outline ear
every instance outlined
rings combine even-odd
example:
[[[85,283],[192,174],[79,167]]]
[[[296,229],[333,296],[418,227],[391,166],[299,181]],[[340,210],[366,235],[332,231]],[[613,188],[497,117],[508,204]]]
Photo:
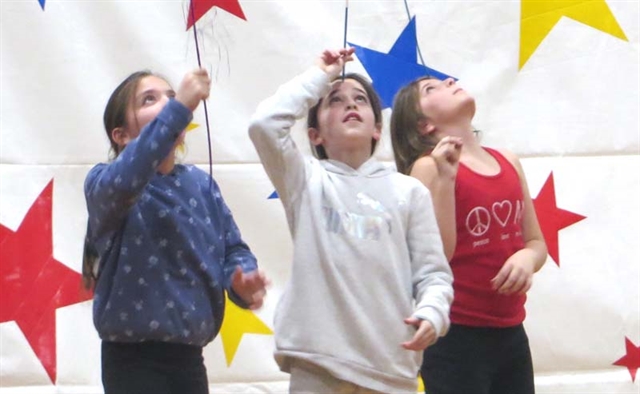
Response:
[[[381,138],[382,129],[382,125],[381,123],[377,123],[375,127],[375,131],[372,137],[375,141],[379,141]]]
[[[436,127],[425,119],[422,120],[418,122],[418,130],[420,135],[426,136],[432,133],[436,130]]]
[[[321,145],[324,141],[323,137],[320,134],[319,130],[315,128],[309,128],[308,131],[308,136],[310,141],[313,146],[317,146]]]
[[[117,127],[112,130],[111,135],[112,138],[115,143],[120,146],[124,147],[130,140],[129,134],[127,132],[124,127]]]

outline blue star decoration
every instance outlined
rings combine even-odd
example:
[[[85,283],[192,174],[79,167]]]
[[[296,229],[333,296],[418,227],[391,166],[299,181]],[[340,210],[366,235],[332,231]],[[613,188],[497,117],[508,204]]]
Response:
[[[413,17],[404,29],[388,53],[383,53],[348,42],[350,46],[355,48],[355,54],[373,81],[373,85],[381,99],[383,109],[392,107],[394,96],[403,86],[420,77],[428,75],[440,79],[445,79],[451,76],[421,64],[417,63],[417,42],[415,17]]]
[[[39,3],[43,11],[44,11],[45,5],[45,1],[47,0],[38,0]]]

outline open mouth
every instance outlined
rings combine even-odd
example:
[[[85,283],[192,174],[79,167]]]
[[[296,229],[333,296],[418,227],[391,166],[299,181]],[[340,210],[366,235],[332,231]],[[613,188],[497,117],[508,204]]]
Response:
[[[362,119],[359,114],[354,112],[350,112],[344,117],[343,122],[346,122],[352,120],[362,121]]]

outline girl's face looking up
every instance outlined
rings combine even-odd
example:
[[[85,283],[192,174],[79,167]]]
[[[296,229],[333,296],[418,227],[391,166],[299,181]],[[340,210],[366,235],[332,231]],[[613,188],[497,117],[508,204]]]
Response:
[[[117,140],[119,144],[123,146],[139,135],[142,128],[155,119],[170,99],[175,97],[175,92],[168,83],[163,79],[154,75],[143,77],[139,82],[137,88],[127,108],[125,126],[114,129],[114,140]],[[177,144],[180,144],[184,138],[184,131],[178,139]]]
[[[330,93],[324,97],[318,111],[318,127],[310,132],[311,142],[315,145],[322,144],[329,155],[337,149],[359,149],[366,146],[370,151],[372,140],[380,140],[381,126],[377,124],[370,100],[364,88],[358,81],[348,78],[343,81],[339,80],[333,83]]]
[[[461,116],[472,118],[475,112],[475,102],[473,98],[457,84],[451,77],[445,80],[431,79],[425,79],[419,82],[418,89],[420,100],[420,107],[429,124],[436,128],[443,125],[453,124],[459,121]]]

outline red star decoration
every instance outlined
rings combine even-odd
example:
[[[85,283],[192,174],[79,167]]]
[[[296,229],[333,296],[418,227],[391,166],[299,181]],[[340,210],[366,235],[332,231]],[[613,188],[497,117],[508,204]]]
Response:
[[[580,221],[586,218],[586,217],[557,207],[556,200],[553,173],[550,173],[538,195],[533,201],[538,220],[545,239],[550,256],[558,266],[560,265],[558,239],[558,232],[562,229]]]
[[[52,201],[53,179],[41,193],[30,208],[16,232],[0,224],[0,323],[15,321],[22,331],[31,347],[42,364],[52,382],[56,381],[56,334],[55,309],[91,299],[91,293],[82,289],[81,275],[54,259],[52,240]]]
[[[613,363],[613,365],[624,366],[628,369],[632,379],[632,382],[635,382],[635,378],[638,368],[640,368],[640,346],[635,346],[632,341],[625,337],[626,355],[621,358]]]
[[[213,7],[218,7],[246,21],[246,18],[240,5],[238,0],[191,0],[189,9],[187,25],[187,30]]]

